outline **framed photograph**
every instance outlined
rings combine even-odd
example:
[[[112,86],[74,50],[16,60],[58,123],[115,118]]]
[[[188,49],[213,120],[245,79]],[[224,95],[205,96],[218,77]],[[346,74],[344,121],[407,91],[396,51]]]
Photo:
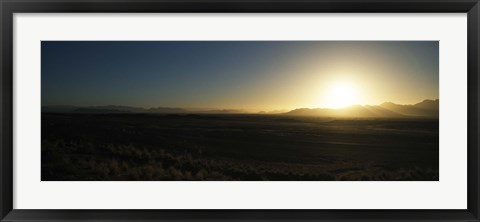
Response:
[[[283,0],[261,1],[160,0],[26,1],[1,0],[1,122],[0,209],[1,221],[211,221],[292,221],[307,220],[330,221],[479,221],[479,145],[478,133],[479,17],[480,7],[477,0],[380,1],[299,1]]]

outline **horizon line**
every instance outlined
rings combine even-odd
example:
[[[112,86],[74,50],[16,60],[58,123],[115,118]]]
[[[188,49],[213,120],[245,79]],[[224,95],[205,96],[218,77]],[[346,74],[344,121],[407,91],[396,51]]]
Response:
[[[388,101],[373,105],[371,104],[354,104],[343,107],[338,108],[322,107],[308,107],[288,108],[266,109],[257,109],[235,108],[212,108],[188,107],[166,106],[152,106],[148,107],[142,106],[117,105],[110,104],[106,105],[41,105],[41,107],[57,107],[66,106],[82,108],[93,107],[103,107],[112,106],[121,107],[138,108],[147,110],[152,109],[164,108],[173,109],[196,109],[199,111],[203,111],[226,110],[243,111],[247,111],[258,110],[254,112],[263,112],[282,111],[300,109],[342,109],[355,106],[379,106],[385,103],[392,103],[398,105],[413,105],[418,104],[422,102],[429,101],[439,101],[439,97],[435,99],[424,99],[419,102],[415,103],[404,104]]]

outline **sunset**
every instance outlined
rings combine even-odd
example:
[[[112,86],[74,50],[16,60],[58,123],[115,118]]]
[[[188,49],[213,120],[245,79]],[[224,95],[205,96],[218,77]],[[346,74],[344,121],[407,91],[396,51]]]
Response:
[[[252,112],[279,110],[290,110],[298,108],[341,108],[352,105],[377,105],[387,101],[402,104],[414,104],[427,99],[438,99],[438,42],[387,42],[261,41],[219,41],[177,42],[164,41],[160,42],[42,42],[42,105],[100,106],[105,105],[117,105],[149,108],[162,107],[222,109],[239,109]]]
[[[41,79],[42,181],[439,181],[439,41],[42,41],[41,46]]]

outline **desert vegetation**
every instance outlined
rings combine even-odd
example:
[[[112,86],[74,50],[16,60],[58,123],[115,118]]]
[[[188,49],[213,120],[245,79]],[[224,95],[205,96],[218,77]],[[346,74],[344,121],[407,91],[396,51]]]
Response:
[[[291,181],[369,180],[392,181],[406,180],[425,181],[438,180],[438,119],[331,119],[307,117],[294,117],[279,115],[206,115],[188,114],[182,115],[126,114],[76,114],[42,113],[42,181],[92,181],[119,180],[123,181],[140,180],[192,180]]]

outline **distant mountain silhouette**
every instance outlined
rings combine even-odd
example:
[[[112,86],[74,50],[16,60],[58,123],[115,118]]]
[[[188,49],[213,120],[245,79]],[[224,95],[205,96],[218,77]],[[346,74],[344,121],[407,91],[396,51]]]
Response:
[[[259,111],[258,114],[280,114],[288,112],[288,110],[274,110],[270,111]]]
[[[42,106],[41,109],[42,112],[50,112],[67,113],[72,112],[80,107],[74,106],[58,105],[56,106]]]
[[[438,117],[439,113],[439,101],[438,99],[436,100],[425,100],[419,103],[412,105],[401,105],[389,102],[383,103],[380,106],[384,108],[403,115],[408,116],[416,116],[423,117],[421,116],[434,117]]]
[[[121,106],[112,105],[108,105],[106,106],[94,106],[78,108],[79,109],[74,110],[74,112],[86,112],[99,113],[103,112],[114,113],[126,113],[133,112],[138,113],[147,111],[145,110],[147,109],[137,107]]]
[[[42,106],[42,112],[65,113],[123,113],[170,113],[185,112],[185,110],[178,108],[166,108],[160,107],[147,109],[139,107],[122,106],[110,105],[104,106],[89,106],[85,107],[69,106]]]
[[[218,109],[214,110],[210,110],[196,111],[199,113],[209,113],[226,114],[244,113],[247,113],[243,110],[235,109]]]
[[[356,105],[347,107],[340,109],[318,108],[313,109],[307,108],[296,109],[286,113],[288,115],[307,116],[330,117],[353,118],[375,118],[379,117],[384,118],[421,117],[426,118],[438,118],[439,112],[439,99],[435,100],[425,100],[419,103],[412,105],[401,105],[389,102],[386,102],[376,106],[366,105],[367,106]]]
[[[130,113],[130,111],[121,110],[115,109],[110,109],[92,108],[79,108],[74,110],[75,113]]]
[[[95,106],[79,108],[74,110],[74,112],[80,112],[101,113],[185,113],[188,111],[180,108],[160,107],[151,108],[147,109],[138,107],[122,106],[106,105],[108,106]]]
[[[386,102],[379,105],[354,105],[340,109],[318,108],[301,108],[289,111],[279,112],[280,111],[264,112],[259,112],[259,114],[278,114],[302,116],[334,117],[345,118],[402,118],[409,117],[432,118],[438,118],[439,112],[439,99],[434,100],[425,100],[419,103],[411,105],[401,105],[390,102]],[[146,109],[138,107],[122,106],[109,105],[105,106],[90,106],[86,107],[66,106],[46,106],[42,107],[42,112],[67,113],[147,113],[170,114],[184,114],[188,113],[209,114],[226,114],[247,113],[247,111],[235,109],[209,109],[203,110],[166,107],[159,107]]]
[[[166,107],[156,107],[147,109],[139,107],[122,106],[110,105],[105,106],[89,106],[85,107],[69,106],[46,106],[42,107],[42,112],[57,113],[147,113],[170,114],[197,113],[205,113],[218,114],[225,113],[223,114],[232,113],[246,113],[242,110],[232,109],[205,109],[205,110],[176,108]]]
[[[181,108],[177,108],[161,107],[157,107],[155,108],[151,108],[147,110],[146,111],[146,112],[151,113],[184,113],[189,112],[186,110]]]

